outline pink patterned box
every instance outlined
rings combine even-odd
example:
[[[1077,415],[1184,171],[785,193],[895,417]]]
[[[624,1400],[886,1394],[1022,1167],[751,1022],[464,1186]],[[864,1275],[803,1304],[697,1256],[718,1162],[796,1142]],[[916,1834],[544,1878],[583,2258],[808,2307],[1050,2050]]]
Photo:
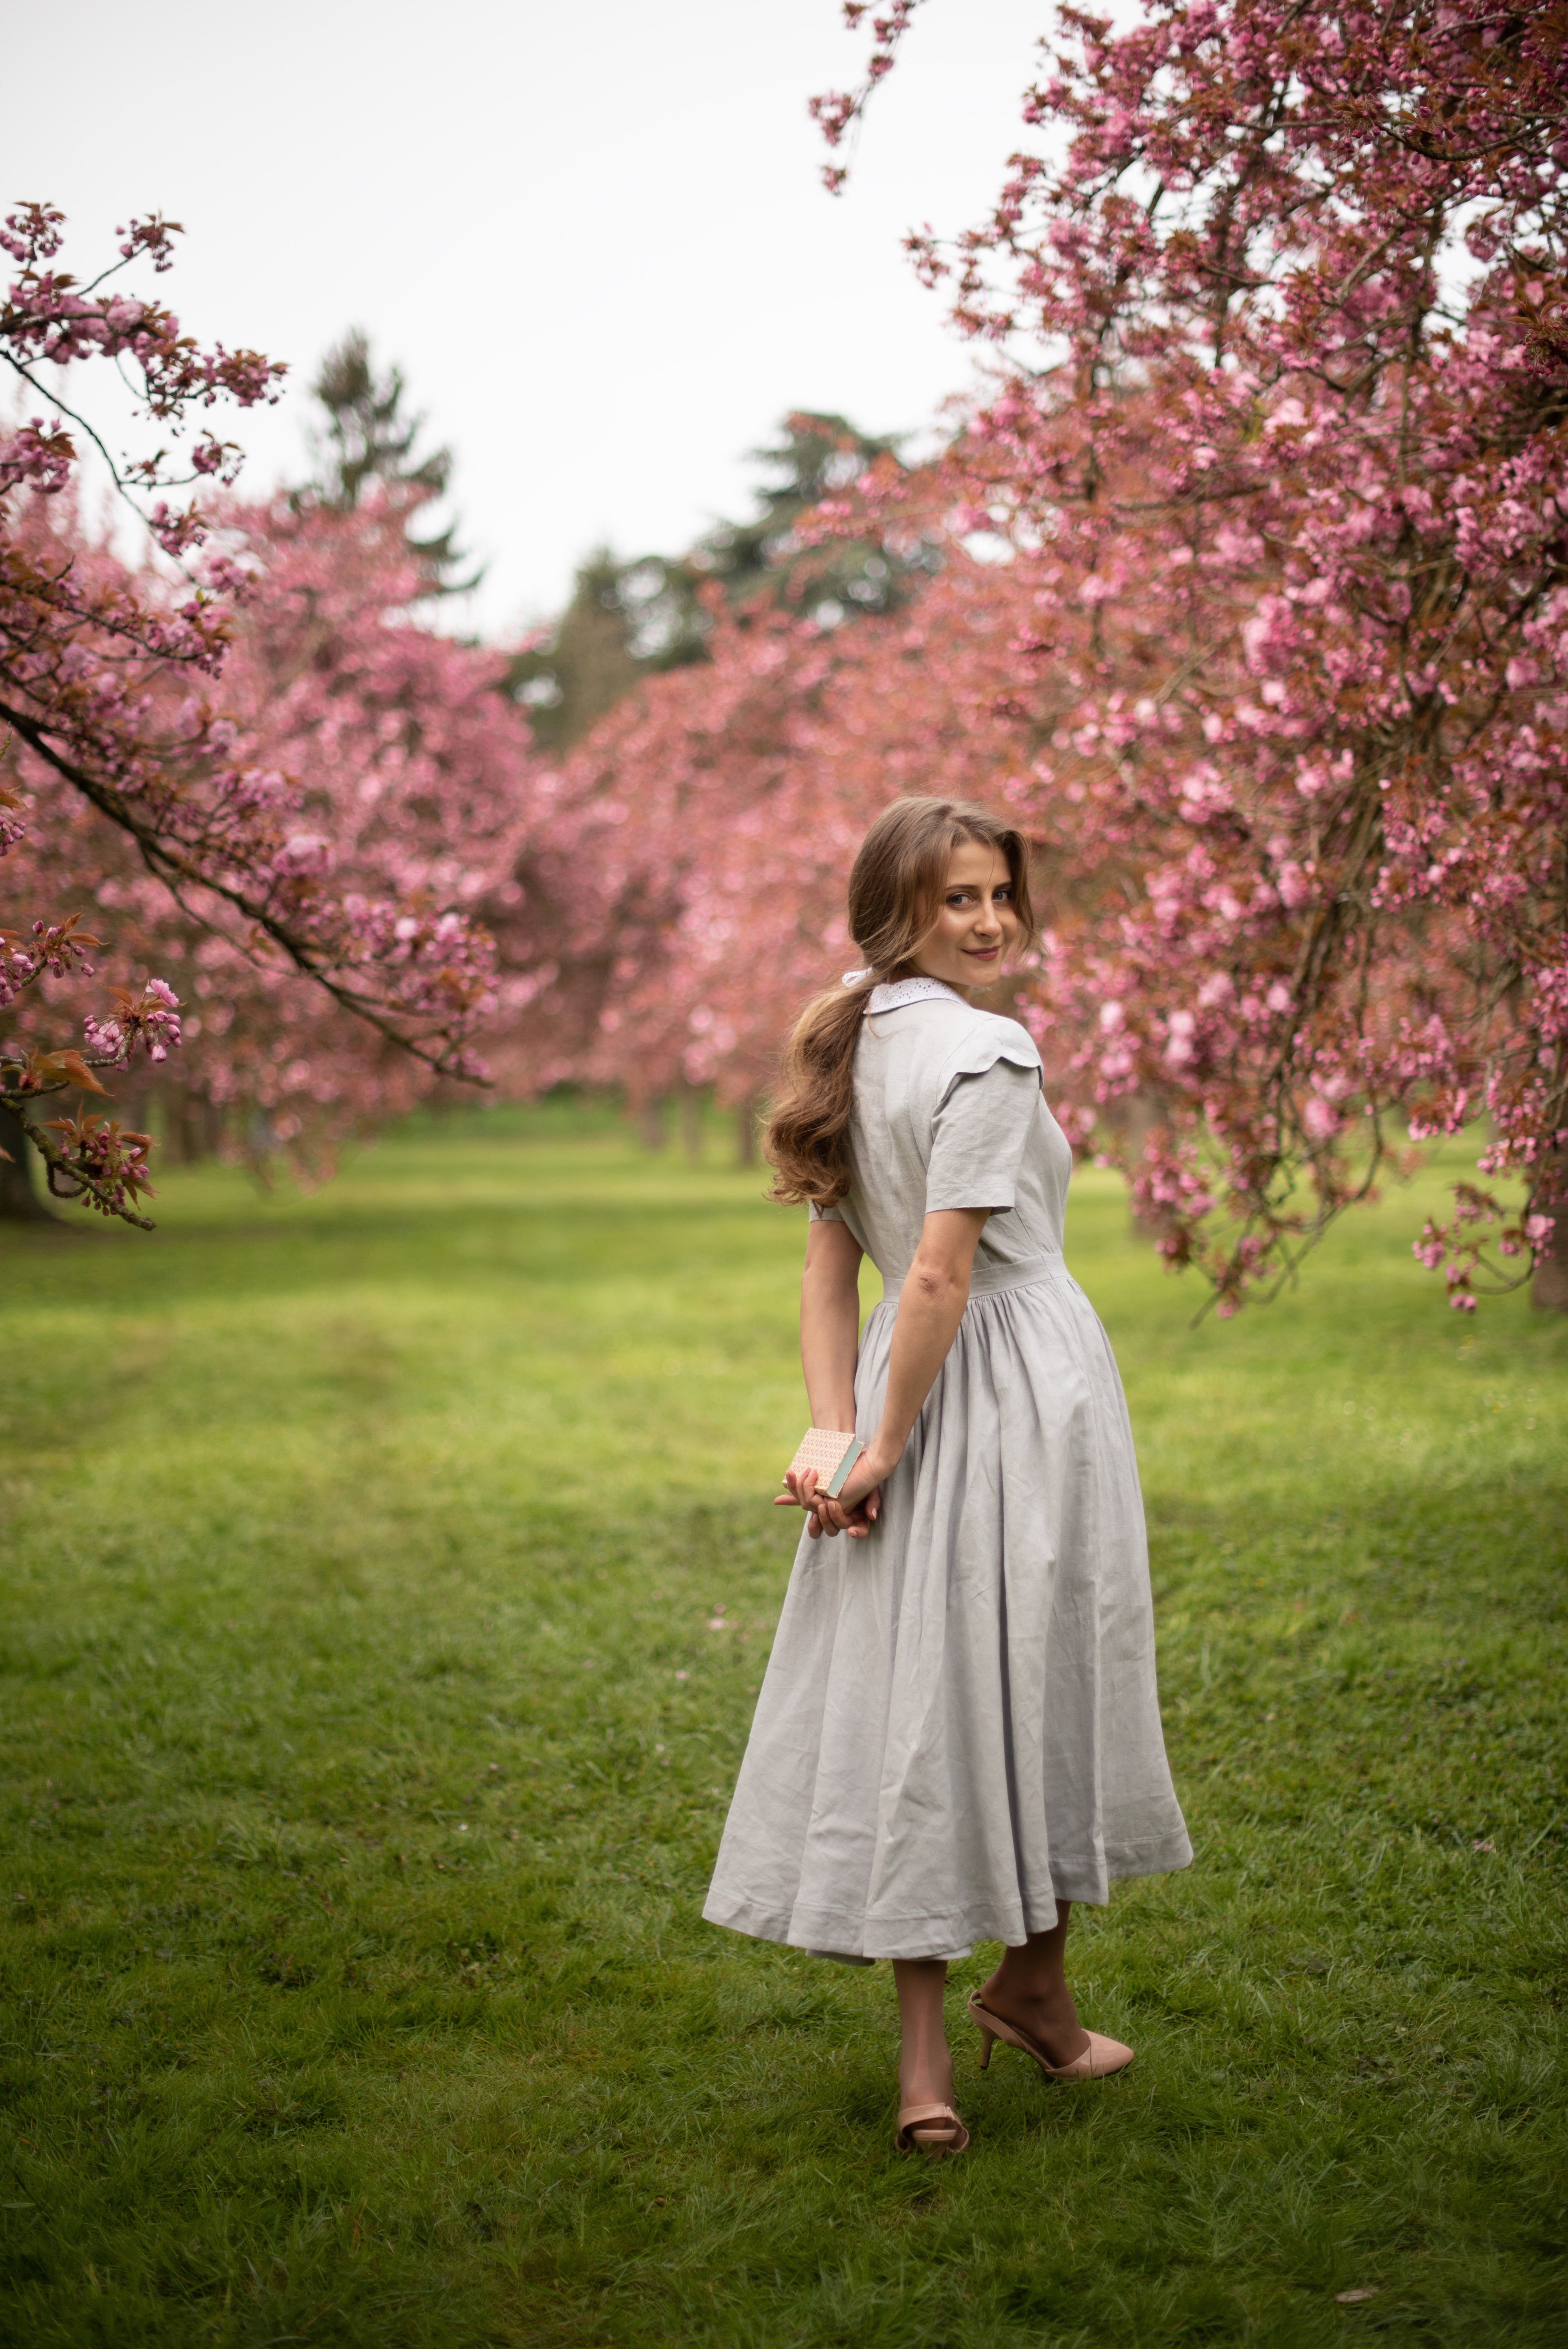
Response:
[[[865,1445],[853,1431],[838,1431],[813,1427],[807,1432],[789,1464],[788,1474],[800,1475],[809,1469],[816,1471],[820,1490],[829,1497],[837,1497]]]

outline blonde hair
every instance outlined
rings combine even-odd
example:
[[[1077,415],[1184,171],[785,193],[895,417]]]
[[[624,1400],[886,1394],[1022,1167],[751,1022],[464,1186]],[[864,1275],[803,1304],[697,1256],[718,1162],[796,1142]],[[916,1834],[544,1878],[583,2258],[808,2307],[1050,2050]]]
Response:
[[[993,847],[1006,857],[1024,945],[1035,937],[1025,837],[969,802],[912,796],[893,802],[873,823],[855,859],[848,886],[850,933],[868,966],[852,985],[835,987],[814,999],[804,1009],[786,1046],[763,1145],[775,1173],[770,1196],[781,1202],[836,1206],[853,1181],[849,1132],[853,1102],[853,1061],[868,996],[874,985],[905,976],[934,922],[953,852],[967,841]]]

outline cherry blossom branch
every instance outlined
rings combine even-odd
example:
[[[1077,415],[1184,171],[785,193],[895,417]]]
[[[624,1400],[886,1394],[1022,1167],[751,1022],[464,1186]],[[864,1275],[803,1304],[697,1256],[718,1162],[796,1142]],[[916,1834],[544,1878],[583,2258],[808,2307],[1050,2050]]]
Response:
[[[48,1188],[52,1195],[81,1203],[107,1216],[148,1231],[156,1228],[152,1220],[136,1212],[135,1203],[154,1191],[146,1171],[151,1138],[91,1111],[40,1123],[30,1115],[20,1097],[7,1091],[0,1095],[44,1163]],[[63,1136],[60,1144],[51,1139],[51,1131]]]
[[[190,688],[216,675],[232,647],[234,614],[258,589],[257,577],[230,553],[209,554],[183,602],[164,580],[129,575],[107,549],[82,541],[72,500],[77,447],[56,416],[0,433],[0,718],[10,730],[14,771],[34,785],[27,827],[18,791],[0,783],[0,856],[15,851],[46,803],[37,777],[56,779],[115,836],[132,843],[142,869],[190,926],[273,978],[288,971],[425,1070],[483,1081],[469,1040],[492,1004],[496,953],[489,931],[413,877],[377,894],[333,886],[334,841],[302,823],[302,788],[279,771],[235,758],[239,730]],[[120,233],[119,260],[84,286],[55,267],[63,222],[52,206],[30,204],[6,217],[0,245],[21,267],[0,303],[0,356],[41,396],[36,363],[67,366],[96,357],[135,367],[144,413],[180,436],[191,413],[225,398],[244,406],[275,398],[284,368],[251,351],[201,350],[165,306],[104,285],[138,256],[165,271],[177,225],[152,218]],[[9,1106],[72,1086],[102,1092],[94,1071],[121,1067],[144,1048],[158,1061],[181,1039],[174,992],[162,979],[115,992],[112,1017],[87,1016],[84,1051],[36,1036],[36,978],[91,976],[76,919],[42,918],[2,942],[0,1007],[28,1030],[28,1049],[7,1041],[0,1053],[0,1091]],[[127,1217],[146,1185],[146,1140],[91,1111],[26,1129],[44,1154],[53,1189],[65,1183],[88,1204]],[[101,452],[120,494],[232,477],[235,449],[205,432],[194,446],[189,472],[175,476],[165,447],[121,469],[75,405],[54,402]],[[210,525],[194,502],[175,509],[162,500],[143,516],[160,548],[181,567]]]
[[[810,118],[817,123],[829,148],[837,150],[851,129],[857,133],[872,91],[892,68],[896,49],[922,0],[888,0],[887,12],[872,18],[875,41],[863,82],[854,93],[830,91],[813,97],[809,102]],[[842,14],[846,26],[853,32],[871,11],[870,0],[843,0]],[[830,193],[840,194],[848,179],[848,167],[825,166],[822,171],[822,181]]]
[[[0,719],[112,823],[129,835],[150,873],[174,889],[194,887],[231,906],[335,1001],[435,1072],[485,1081],[466,1053],[465,1034],[487,1002],[492,978],[489,936],[453,917],[396,903],[362,909],[353,928],[339,907],[308,891],[308,876],[284,847],[260,865],[257,887],[181,846],[168,828],[168,809],[144,819],[124,792],[59,751],[45,730],[26,712],[0,701]],[[378,991],[342,976],[341,956],[357,951],[362,968],[404,980],[400,991]],[[294,917],[278,910],[272,895],[282,883],[294,900]],[[429,1043],[410,1020],[423,1023],[438,1040]]]

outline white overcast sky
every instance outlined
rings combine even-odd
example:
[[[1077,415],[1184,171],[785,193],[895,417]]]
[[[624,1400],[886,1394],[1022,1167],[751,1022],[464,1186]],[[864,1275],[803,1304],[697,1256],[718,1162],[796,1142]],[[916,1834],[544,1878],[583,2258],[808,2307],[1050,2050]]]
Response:
[[[472,621],[500,635],[559,605],[578,557],[598,539],[626,554],[682,548],[717,513],[748,512],[747,456],[791,406],[841,410],[872,431],[920,428],[971,375],[972,359],[909,269],[900,238],[925,219],[950,232],[985,215],[1022,133],[1018,105],[1048,13],[1045,0],[929,0],[870,114],[847,194],[827,197],[808,95],[858,80],[868,40],[844,32],[835,0],[451,0],[436,9],[403,0],[56,1],[9,21],[4,196],[54,201],[71,217],[70,264],[83,275],[129,214],[160,210],[185,224],[180,259],[161,287],[189,330],[290,360],[294,388],[276,412],[227,428],[253,451],[249,486],[300,473],[305,389],[324,348],[353,324],[406,371],[414,398],[457,457],[455,492],[468,542],[490,566]]]

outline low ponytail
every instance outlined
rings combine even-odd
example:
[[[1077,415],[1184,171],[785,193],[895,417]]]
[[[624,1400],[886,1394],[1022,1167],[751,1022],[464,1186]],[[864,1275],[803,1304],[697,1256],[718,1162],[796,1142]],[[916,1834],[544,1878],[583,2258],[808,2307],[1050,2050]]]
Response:
[[[785,1048],[763,1151],[775,1174],[770,1195],[779,1202],[832,1206],[845,1195],[854,1178],[851,1142],[854,1059],[868,999],[876,984],[906,975],[934,923],[953,851],[967,840],[992,846],[1006,858],[1020,924],[1020,946],[1031,943],[1035,928],[1027,885],[1027,850],[1022,834],[971,804],[938,799],[909,798],[893,802],[872,825],[851,868],[848,894],[849,929],[868,967],[846,983],[815,998],[803,1011]]]
[[[779,1081],[764,1138],[764,1155],[775,1170],[770,1196],[780,1202],[831,1206],[844,1195],[852,1181],[849,1133],[853,1100],[853,1061],[866,1003],[877,974],[860,974],[852,985],[842,985],[813,999],[799,1019],[782,1055]]]

